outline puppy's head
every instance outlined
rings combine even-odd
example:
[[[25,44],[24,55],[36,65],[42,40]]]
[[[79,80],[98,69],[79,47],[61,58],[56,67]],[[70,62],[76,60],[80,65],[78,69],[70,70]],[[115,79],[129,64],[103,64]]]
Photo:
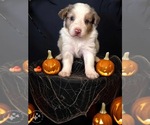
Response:
[[[92,9],[89,5],[82,3],[77,3],[73,5],[70,5],[61,10],[58,14],[60,17],[60,18],[64,20],[64,25],[66,29],[67,27],[69,34],[73,37],[82,37],[86,36],[92,32],[95,27],[97,27],[98,24],[100,20],[100,18],[93,8]]]

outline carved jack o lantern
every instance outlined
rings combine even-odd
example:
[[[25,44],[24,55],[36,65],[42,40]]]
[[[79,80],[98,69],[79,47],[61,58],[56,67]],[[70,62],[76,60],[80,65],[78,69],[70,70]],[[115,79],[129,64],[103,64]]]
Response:
[[[10,109],[6,104],[0,103],[0,124],[4,123],[10,116]]]
[[[28,107],[28,124],[32,121],[35,115],[34,108],[32,104],[29,104]]]
[[[60,69],[61,69],[61,65],[59,61],[58,60],[53,58],[51,54],[51,52],[52,51],[48,50],[48,56],[46,60],[42,63],[42,67],[43,71],[47,74],[49,74],[53,75],[59,73]]]
[[[92,122],[92,125],[112,125],[112,119],[109,114],[107,114],[105,107],[105,103],[102,103],[102,106],[100,112],[95,115]]]
[[[99,60],[97,64],[96,65],[96,70],[100,75],[104,76],[108,76],[112,75],[112,74],[114,71],[114,63],[110,60],[109,59],[109,52],[107,52],[104,58],[104,59]]]
[[[132,108],[132,115],[139,120],[142,124],[146,125],[150,125],[150,96],[146,97],[143,97],[138,99],[133,103]]]
[[[129,59],[129,52],[128,52],[124,53],[124,54],[122,58],[122,76],[130,76],[136,73],[138,69],[138,67],[137,63]]]
[[[110,110],[110,114],[114,119],[117,123],[117,124],[121,125],[122,123],[122,97],[118,97],[116,98],[115,98],[111,104]]]

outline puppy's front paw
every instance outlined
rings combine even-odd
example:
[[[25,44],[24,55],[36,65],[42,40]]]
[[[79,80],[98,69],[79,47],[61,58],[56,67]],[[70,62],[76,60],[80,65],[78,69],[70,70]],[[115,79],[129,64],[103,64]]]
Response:
[[[69,77],[71,73],[67,71],[60,71],[58,75],[64,77]]]
[[[99,74],[95,71],[87,71],[86,74],[87,77],[91,79],[95,79],[99,77]]]

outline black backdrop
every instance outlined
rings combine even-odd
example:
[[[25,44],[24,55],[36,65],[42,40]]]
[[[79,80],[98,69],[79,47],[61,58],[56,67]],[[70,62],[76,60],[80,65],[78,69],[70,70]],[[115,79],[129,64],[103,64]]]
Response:
[[[122,55],[122,28],[121,30],[122,24],[122,5],[121,0],[69,0],[31,0],[29,3],[29,58],[30,62],[45,58],[47,55],[47,51],[48,49],[52,50],[53,57],[54,56],[55,56],[59,53],[58,51],[57,42],[59,35],[59,31],[63,25],[63,21],[58,17],[58,12],[69,4],[72,4],[78,2],[82,2],[87,3],[93,7],[97,12],[101,18],[98,28],[97,27],[99,34],[100,48],[99,55],[102,56],[108,51],[109,51],[111,55],[118,55],[120,58]]]

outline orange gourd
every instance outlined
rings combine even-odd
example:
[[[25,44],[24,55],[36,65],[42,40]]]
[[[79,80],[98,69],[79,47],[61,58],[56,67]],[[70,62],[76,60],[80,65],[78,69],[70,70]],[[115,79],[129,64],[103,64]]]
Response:
[[[109,114],[107,114],[105,106],[105,103],[102,103],[102,106],[100,112],[96,114],[93,118],[92,125],[112,125],[112,119]]]
[[[109,52],[107,52],[104,58],[105,59],[101,59],[97,62],[96,66],[96,70],[100,75],[104,76],[108,76],[112,75],[114,71],[114,67],[115,67],[113,62],[109,59]]]
[[[122,76],[130,76],[136,73],[138,69],[138,67],[137,63],[129,59],[129,52],[128,52],[124,53],[124,54],[122,58]]]
[[[118,97],[114,99],[111,104],[110,110],[110,114],[114,119],[117,123],[121,125],[122,123],[122,97]]]
[[[10,70],[8,71],[16,73],[22,72],[20,71],[22,70],[20,66],[15,66],[8,69]]]
[[[44,60],[43,64],[42,62],[42,67],[43,71],[47,74],[54,75],[54,74],[58,74],[61,68],[61,66],[60,62],[56,59],[53,58],[51,54],[51,52],[52,51],[48,50],[48,56],[46,60]]]
[[[37,72],[41,72],[42,70],[43,69],[39,66],[38,66],[34,68],[34,71]]]

